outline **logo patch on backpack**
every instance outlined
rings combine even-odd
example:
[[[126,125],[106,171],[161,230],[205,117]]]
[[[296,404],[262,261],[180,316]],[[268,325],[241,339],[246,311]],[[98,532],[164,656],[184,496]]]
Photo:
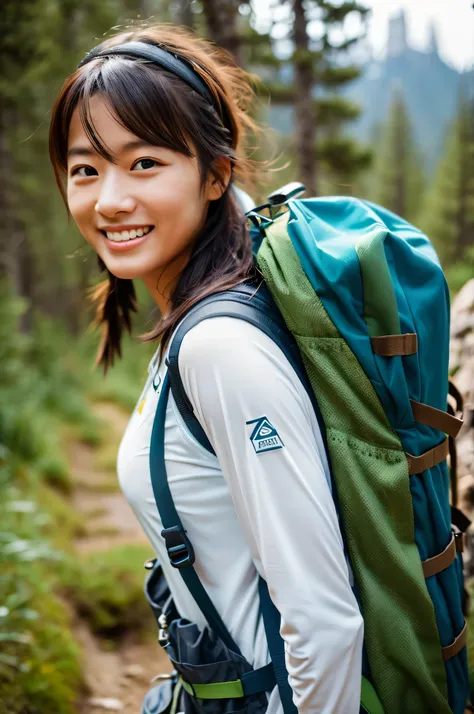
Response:
[[[253,426],[250,438],[256,453],[261,453],[277,449],[283,448],[284,445],[275,428],[265,415],[257,419],[246,422],[247,425]]]

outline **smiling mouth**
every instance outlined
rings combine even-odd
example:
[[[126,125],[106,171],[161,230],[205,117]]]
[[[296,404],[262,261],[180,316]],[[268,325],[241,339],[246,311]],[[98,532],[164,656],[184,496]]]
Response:
[[[100,232],[110,241],[116,243],[133,241],[143,237],[149,234],[153,230],[154,226],[153,225],[138,229],[133,229],[129,231],[114,232],[101,230]]]

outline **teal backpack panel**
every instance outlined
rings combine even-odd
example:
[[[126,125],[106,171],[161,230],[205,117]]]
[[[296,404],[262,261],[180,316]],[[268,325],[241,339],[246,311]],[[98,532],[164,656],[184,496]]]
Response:
[[[351,198],[326,198],[289,201],[288,233],[306,274],[331,319],[353,351],[376,391],[392,428],[396,431],[406,452],[418,456],[444,441],[446,435],[435,429],[415,422],[409,399],[447,411],[449,330],[449,296],[443,273],[434,250],[426,236],[413,226],[394,214],[371,203]],[[415,538],[422,561],[444,551],[451,538],[451,522],[449,500],[449,476],[447,466],[445,461],[410,479],[415,521]],[[433,603],[442,647],[451,645],[464,627],[462,607],[462,563],[460,554],[449,568],[425,580]],[[463,714],[469,691],[466,647],[445,663],[450,707],[454,714]],[[370,339],[375,335],[416,333],[418,337],[418,353],[407,356],[383,357],[374,353]],[[365,248],[369,243],[377,248],[378,265],[368,265]],[[373,281],[374,270],[380,270],[380,281]]]

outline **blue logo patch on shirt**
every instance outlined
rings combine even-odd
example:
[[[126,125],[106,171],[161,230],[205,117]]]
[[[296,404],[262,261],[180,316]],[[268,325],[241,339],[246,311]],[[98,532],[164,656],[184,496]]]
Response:
[[[154,376],[152,382],[154,391],[157,392],[161,384],[161,374],[160,376],[158,371],[157,371]]]
[[[250,438],[256,453],[261,453],[277,449],[283,448],[284,445],[277,431],[265,415],[257,419],[246,422],[247,425],[251,425],[254,427],[250,436]]]

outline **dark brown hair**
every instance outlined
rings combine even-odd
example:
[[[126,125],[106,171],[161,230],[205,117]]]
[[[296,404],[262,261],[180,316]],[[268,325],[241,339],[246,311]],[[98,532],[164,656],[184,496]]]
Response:
[[[95,131],[90,115],[89,99],[99,93],[106,98],[124,127],[150,144],[162,146],[192,157],[189,140],[196,151],[203,187],[211,170],[221,182],[213,164],[219,156],[229,157],[232,168],[231,184],[236,177],[247,186],[254,187],[258,172],[257,163],[246,158],[248,137],[258,135],[259,128],[248,112],[254,95],[250,75],[236,65],[229,54],[220,48],[182,28],[169,25],[155,25],[148,28],[118,34],[103,43],[104,49],[133,39],[158,45],[191,62],[214,96],[215,108],[178,77],[152,63],[134,58],[111,56],[93,59],[66,79],[53,109],[50,131],[50,155],[59,188],[66,202],[65,182],[69,126],[73,112],[78,106],[83,127],[95,150],[110,162],[115,159]],[[196,242],[191,258],[180,276],[171,298],[171,310],[143,340],[161,338],[165,342],[180,319],[195,303],[210,294],[228,289],[249,278],[254,273],[251,245],[245,218],[232,192],[227,188],[219,199],[211,202],[205,224]],[[117,279],[108,271],[108,279],[99,284],[92,295],[96,305],[96,321],[104,330],[96,361],[107,369],[121,353],[121,339],[124,329],[131,331],[131,317],[137,306],[132,280]],[[99,267],[105,272],[106,265],[99,259]]]

